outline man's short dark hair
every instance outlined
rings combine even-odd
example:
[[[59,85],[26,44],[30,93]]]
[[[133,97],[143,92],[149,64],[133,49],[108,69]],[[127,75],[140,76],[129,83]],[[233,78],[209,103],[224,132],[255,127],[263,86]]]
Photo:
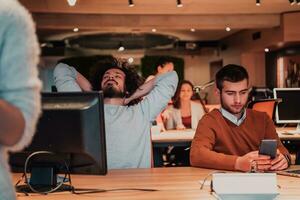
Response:
[[[107,70],[114,69],[118,69],[124,72],[125,76],[125,88],[126,96],[131,96],[136,90],[136,89],[144,83],[144,79],[140,76],[139,75],[133,67],[129,66],[127,62],[123,60],[119,60],[115,58],[107,58],[109,59],[99,60],[93,67],[94,71],[92,73],[91,83],[94,91],[95,90],[97,91],[101,90],[101,84],[103,76]],[[137,103],[142,99],[137,99],[132,101],[129,105],[132,105]]]
[[[162,56],[160,57],[159,57],[156,63],[156,67],[161,66],[162,66],[168,63],[172,63],[173,62],[171,58],[167,56]]]
[[[243,67],[238,65],[233,64],[229,64],[225,66],[218,71],[215,77],[217,88],[221,91],[223,87],[223,83],[224,81],[235,82],[239,82],[245,79],[249,80],[249,78],[247,70]]]

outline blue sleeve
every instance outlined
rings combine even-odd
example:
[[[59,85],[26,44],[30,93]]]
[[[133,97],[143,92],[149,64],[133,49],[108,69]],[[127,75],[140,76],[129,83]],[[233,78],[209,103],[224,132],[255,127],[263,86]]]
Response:
[[[40,97],[41,83],[38,77],[38,73],[37,66],[39,58],[39,47],[33,22],[28,12],[24,9],[19,8],[18,12],[8,12],[0,14],[0,22],[1,26],[0,30],[5,30],[2,32],[0,31],[0,79],[0,99],[4,100],[18,108],[21,112],[25,121],[25,129],[21,139],[13,146],[8,148],[11,150],[20,150],[29,144],[34,133],[36,124],[40,111]]]
[[[76,69],[75,68],[63,63],[58,63],[54,70],[54,82],[56,87],[59,92],[67,91],[68,92],[74,92],[81,91],[81,89],[79,86],[76,81],[77,73]]]
[[[154,87],[148,95],[144,98],[140,104],[142,110],[146,117],[149,118],[149,121],[154,121],[158,114],[166,107],[168,103],[171,99],[174,94],[177,87],[178,82],[178,78],[177,73],[174,71],[165,74],[159,75],[156,79],[155,84],[154,82]]]

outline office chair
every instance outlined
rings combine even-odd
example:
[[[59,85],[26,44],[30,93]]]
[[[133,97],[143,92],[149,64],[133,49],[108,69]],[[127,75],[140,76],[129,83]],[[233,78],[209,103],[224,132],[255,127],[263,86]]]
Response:
[[[274,119],[274,111],[276,107],[276,105],[282,101],[282,99],[259,99],[261,100],[250,101],[248,104],[248,108],[252,109],[257,111],[266,112],[268,116],[272,119]]]

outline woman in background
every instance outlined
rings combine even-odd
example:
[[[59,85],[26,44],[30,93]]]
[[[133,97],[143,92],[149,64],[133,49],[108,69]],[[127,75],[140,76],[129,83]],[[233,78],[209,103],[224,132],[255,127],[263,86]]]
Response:
[[[162,114],[164,119],[166,130],[175,129],[180,130],[189,129],[196,129],[199,121],[206,112],[205,107],[200,98],[199,99],[193,91],[194,85],[189,81],[183,80],[178,86],[173,99],[173,105],[169,106],[163,114]],[[171,146],[168,150],[167,155],[167,159],[168,165],[173,166],[189,166],[189,147],[175,147]]]
[[[173,105],[169,106],[163,114],[166,129],[176,129],[180,130],[185,129],[196,129],[199,121],[206,112],[205,107],[200,98],[197,98],[193,91],[193,84],[187,80],[183,80],[178,86],[175,94],[173,98]]]

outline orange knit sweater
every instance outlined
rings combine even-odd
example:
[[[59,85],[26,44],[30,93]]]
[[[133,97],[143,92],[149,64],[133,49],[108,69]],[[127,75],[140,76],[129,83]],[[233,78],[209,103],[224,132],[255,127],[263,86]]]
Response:
[[[191,148],[190,157],[191,165],[199,167],[219,169],[230,170],[234,170],[235,162],[238,156],[242,156],[252,151],[258,150],[262,139],[276,139],[278,142],[278,150],[285,155],[290,155],[279,139],[272,120],[265,113],[247,109],[246,118],[240,126],[234,124],[222,116],[221,112],[219,110],[215,109],[203,117],[199,122]]]

